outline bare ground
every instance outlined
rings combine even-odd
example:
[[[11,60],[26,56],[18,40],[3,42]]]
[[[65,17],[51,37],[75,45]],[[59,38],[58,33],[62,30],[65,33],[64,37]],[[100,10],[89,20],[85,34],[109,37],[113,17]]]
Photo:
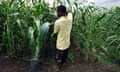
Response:
[[[115,66],[101,63],[102,62],[98,62],[94,64],[88,64],[75,62],[71,63],[73,62],[67,62],[64,66],[61,72],[120,72],[120,68],[119,66]],[[29,72],[31,69],[30,63],[28,62],[22,61],[18,61],[14,59],[12,59],[4,58],[0,57],[0,72]],[[47,63],[49,64],[45,63],[47,64],[38,64],[37,66],[37,70],[35,71],[32,72],[54,72],[56,71],[52,70],[53,63]]]

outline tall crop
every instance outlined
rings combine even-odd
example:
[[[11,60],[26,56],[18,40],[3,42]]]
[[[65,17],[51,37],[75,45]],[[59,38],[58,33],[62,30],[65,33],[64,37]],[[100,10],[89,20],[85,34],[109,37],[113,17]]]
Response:
[[[60,1],[55,1],[53,7],[51,7],[42,0],[32,0],[32,6],[29,6],[29,2],[27,5],[25,1],[19,0],[11,0],[9,1],[0,3],[0,52],[4,52],[7,56],[25,59],[29,59],[28,57],[32,58],[32,60],[38,60],[38,58],[42,56],[46,56],[46,52],[50,53],[47,55],[52,54],[49,52],[55,52],[53,51],[49,51],[53,49],[55,45],[53,44],[56,44],[52,41],[50,36],[53,31],[53,25],[52,25],[49,30],[45,33],[41,31],[41,27],[45,22],[49,22],[54,25],[55,18],[56,19],[54,15],[52,14],[55,12],[55,8],[58,4],[62,4],[66,5],[66,3],[59,0]],[[86,57],[86,62],[92,54],[96,59],[101,60],[108,63],[119,63],[120,59],[120,8],[118,7],[111,9],[107,9],[98,7],[93,4],[91,5],[84,5],[84,3],[80,3],[76,2],[71,5],[70,1],[68,0],[67,1],[69,8],[67,9],[73,13],[73,23],[72,36],[76,42],[79,44],[78,49],[80,53],[84,53]]]

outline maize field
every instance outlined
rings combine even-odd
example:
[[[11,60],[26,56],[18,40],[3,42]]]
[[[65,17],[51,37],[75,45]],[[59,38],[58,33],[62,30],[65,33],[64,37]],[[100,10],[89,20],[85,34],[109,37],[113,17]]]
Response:
[[[51,34],[53,33],[53,27],[54,23],[57,18],[54,13],[55,13],[57,5],[61,4],[65,5],[59,1],[56,1],[53,7],[49,7],[49,5],[42,0],[36,1],[38,0],[33,1],[32,6],[27,5],[23,0],[10,0],[8,1],[4,1],[0,3],[0,55],[4,55],[10,58],[20,59],[24,61],[29,61],[38,60],[42,61],[45,58],[51,58],[51,56],[55,54],[53,48],[55,48],[55,39],[57,38],[51,38]],[[98,61],[102,61],[104,63],[111,64],[120,65],[120,7],[117,7],[109,9],[101,7],[95,6],[94,4],[90,5],[83,5],[81,2],[80,4],[76,2],[75,1],[73,5],[70,4],[69,0],[67,0],[67,1],[69,5],[68,10],[73,13],[73,26],[71,34],[71,38],[77,43],[77,48],[78,52],[84,54],[85,56],[85,61],[89,63],[89,57],[92,56],[94,57],[94,62]],[[46,31],[42,31],[42,25],[47,22],[51,24],[48,30]],[[75,57],[74,58],[74,54],[70,53],[69,54],[68,58],[73,61]]]

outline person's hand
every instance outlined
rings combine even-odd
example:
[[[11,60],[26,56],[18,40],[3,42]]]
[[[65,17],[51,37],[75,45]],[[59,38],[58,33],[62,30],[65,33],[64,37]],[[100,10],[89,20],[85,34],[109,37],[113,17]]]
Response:
[[[51,39],[54,37],[54,33],[51,34]]]
[[[51,39],[54,39],[52,38],[56,39],[57,38],[57,34],[56,33],[52,33],[51,35]]]

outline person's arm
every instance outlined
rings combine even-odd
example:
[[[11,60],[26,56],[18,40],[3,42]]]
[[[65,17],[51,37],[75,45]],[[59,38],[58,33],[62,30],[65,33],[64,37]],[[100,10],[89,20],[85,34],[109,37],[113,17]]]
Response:
[[[52,33],[56,33],[55,34],[59,32],[59,24],[57,20],[54,25],[54,32]]]
[[[51,36],[54,37],[56,37],[58,32],[59,32],[59,25],[57,21],[56,21],[54,25],[54,31]]]

